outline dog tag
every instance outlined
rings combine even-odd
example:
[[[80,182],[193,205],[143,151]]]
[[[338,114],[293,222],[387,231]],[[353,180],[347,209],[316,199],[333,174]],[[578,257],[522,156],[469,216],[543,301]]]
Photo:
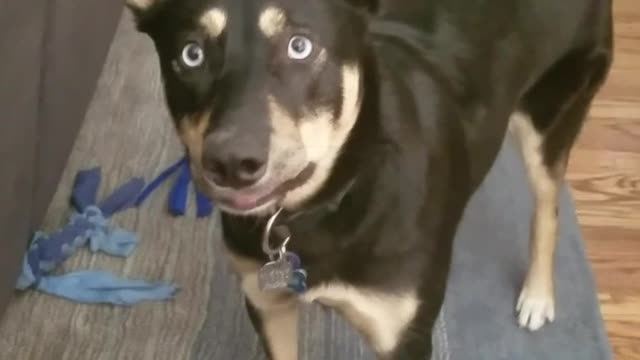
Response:
[[[263,291],[287,289],[292,278],[293,270],[291,265],[284,256],[279,259],[266,264],[258,271],[258,283],[259,289]]]
[[[289,289],[298,294],[304,293],[307,289],[306,281],[307,277],[306,271],[302,269],[297,270],[293,271],[291,280],[288,286]]]
[[[284,256],[286,260],[290,265],[292,269],[292,271],[296,270],[301,269],[301,260],[299,256],[294,253],[290,252],[286,252]]]

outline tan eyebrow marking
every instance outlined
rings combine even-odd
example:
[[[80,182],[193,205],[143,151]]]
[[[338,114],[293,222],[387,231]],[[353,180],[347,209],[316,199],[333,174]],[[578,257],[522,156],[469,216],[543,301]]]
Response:
[[[271,38],[275,36],[283,31],[286,24],[286,17],[285,12],[281,9],[274,6],[269,6],[260,14],[259,19],[259,28],[267,38]]]
[[[201,16],[200,21],[201,26],[203,26],[209,36],[214,37],[219,37],[223,32],[226,26],[227,22],[227,16],[225,11],[219,8],[213,8],[208,10]]]

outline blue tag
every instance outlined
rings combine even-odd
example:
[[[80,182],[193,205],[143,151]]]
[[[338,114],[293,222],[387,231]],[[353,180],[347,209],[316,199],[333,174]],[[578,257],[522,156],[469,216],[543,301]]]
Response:
[[[306,282],[307,276],[306,272],[302,269],[298,269],[293,272],[288,285],[288,288],[296,293],[301,294],[307,290],[307,286]]]

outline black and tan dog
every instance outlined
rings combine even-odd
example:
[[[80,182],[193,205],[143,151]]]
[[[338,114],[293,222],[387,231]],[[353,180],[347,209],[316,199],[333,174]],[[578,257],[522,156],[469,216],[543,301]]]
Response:
[[[553,253],[556,246],[558,189],[563,179],[568,157],[594,97],[607,76],[612,56],[611,0],[495,0],[127,0],[141,31],[149,35],[156,47],[162,71],[168,107],[187,150],[200,186],[221,207],[226,246],[243,283],[249,313],[271,357],[276,360],[297,359],[297,303],[312,300],[337,309],[365,336],[381,359],[427,359],[431,351],[431,330],[444,298],[454,234],[468,200],[488,173],[510,127],[519,140],[537,205],[531,224],[531,260],[519,299],[514,299],[519,325],[534,331],[554,319]],[[262,237],[269,220],[290,233],[286,254],[298,255],[303,263],[265,276],[263,266],[271,260],[282,261],[284,234]],[[265,281],[287,278],[299,268],[296,286],[268,290]]]

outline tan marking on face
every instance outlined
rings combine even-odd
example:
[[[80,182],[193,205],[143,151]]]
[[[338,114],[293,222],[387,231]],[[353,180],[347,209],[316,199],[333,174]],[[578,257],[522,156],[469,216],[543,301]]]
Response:
[[[263,34],[268,38],[272,38],[279,34],[284,30],[286,23],[286,16],[284,10],[274,6],[269,6],[260,14],[259,19],[259,27]]]
[[[534,127],[529,116],[521,113],[517,113],[512,116],[510,124],[510,129],[515,135],[520,147],[531,187],[534,193],[535,205],[532,221],[532,227],[530,243],[530,261],[528,273],[517,305],[520,325],[531,330],[536,330],[543,326],[546,321],[554,321],[553,260],[557,242],[558,222],[556,211],[560,182],[564,173],[564,162],[560,161],[559,165],[551,169],[545,165],[542,151],[543,137]]]
[[[286,109],[279,104],[273,96],[269,95],[267,100],[269,111],[269,115],[272,129],[272,133],[276,134],[281,138],[298,138],[298,131],[296,127],[295,120]]]
[[[349,320],[351,324],[365,335],[375,350],[380,354],[388,354],[396,347],[408,326],[416,315],[420,303],[415,293],[409,292],[402,294],[389,294],[364,290],[343,284],[333,283],[310,289],[302,298],[304,301],[311,302],[317,301],[327,306],[336,308]]]
[[[208,10],[201,16],[200,21],[200,25],[206,30],[207,34],[213,38],[219,37],[223,32],[227,24],[227,15],[225,11],[219,8],[213,8]]]
[[[269,96],[267,100],[271,125],[270,148],[269,151],[269,159],[281,162],[276,165],[278,174],[271,174],[272,168],[268,169],[265,178],[273,176],[279,176],[281,181],[285,181],[295,176],[307,165],[308,161],[304,148],[302,144],[301,135],[295,120],[277,101],[274,97]],[[286,159],[282,158],[286,155]]]
[[[268,97],[267,103],[271,125],[271,136],[269,154],[270,163],[264,178],[277,183],[293,179],[310,163],[315,163],[315,169],[313,175],[302,185],[288,192],[281,203],[284,208],[291,209],[296,208],[318,192],[328,178],[331,170],[356,121],[360,107],[360,71],[358,65],[345,65],[342,70],[342,92],[343,98],[340,119],[334,119],[334,110],[324,108],[303,110],[302,118],[296,119],[272,96]]]
[[[182,120],[179,125],[179,134],[182,141],[187,148],[190,158],[193,159],[192,163],[199,164],[202,156],[203,148],[204,136],[208,125],[210,113],[206,112],[201,115],[197,116],[188,117]]]
[[[360,109],[360,68],[356,65],[344,65],[342,73],[343,93],[341,117],[333,122],[332,113],[327,110],[312,114],[300,123],[300,135],[309,160],[316,162],[316,168],[313,176],[303,185],[289,192],[282,203],[287,208],[295,208],[315,194],[327,180],[340,152],[356,122]]]
[[[312,64],[312,68],[314,73],[318,73],[323,69],[325,64],[326,64],[327,58],[327,54],[326,49],[322,49]]]
[[[302,142],[305,148],[308,160],[314,162],[320,162],[323,156],[330,150],[331,145],[331,138],[334,131],[333,121],[333,115],[330,109],[320,109],[312,113],[306,115],[299,125],[299,130]]]

